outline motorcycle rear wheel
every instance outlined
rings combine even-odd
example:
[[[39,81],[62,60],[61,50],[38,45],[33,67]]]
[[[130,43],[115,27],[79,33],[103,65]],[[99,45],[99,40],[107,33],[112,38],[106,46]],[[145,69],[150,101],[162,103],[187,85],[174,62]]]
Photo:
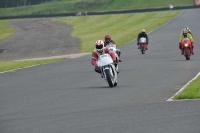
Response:
[[[110,70],[108,69],[106,69],[105,72],[109,86],[112,87],[114,86],[111,78]]]

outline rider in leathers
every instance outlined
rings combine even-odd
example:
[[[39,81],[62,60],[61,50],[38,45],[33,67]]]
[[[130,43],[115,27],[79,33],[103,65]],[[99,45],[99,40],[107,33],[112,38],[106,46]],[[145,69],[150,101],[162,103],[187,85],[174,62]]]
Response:
[[[147,34],[146,33],[145,29],[141,29],[143,30],[138,34],[137,40],[138,50],[140,47],[139,46],[139,42],[140,38],[144,37],[145,39],[146,37],[147,44],[148,46],[149,39]],[[146,49],[147,50],[148,50],[147,46]]]
[[[95,70],[97,73],[101,73],[100,69],[97,65],[97,61],[100,55],[102,55],[106,53],[110,55],[113,60],[113,62],[116,62],[116,58],[115,53],[111,52],[107,47],[104,47],[104,43],[103,40],[97,40],[95,45],[95,49],[92,53],[92,56],[91,63],[94,67],[95,65]]]
[[[180,35],[179,44],[179,49],[183,50],[182,49],[182,46],[181,41],[185,38],[187,38],[191,40],[192,52],[192,54],[194,54],[193,49],[194,48],[193,45],[194,41],[192,35],[189,33],[188,32],[185,28]]]
[[[186,29],[190,35],[191,33],[192,37],[193,35],[191,31],[187,26]]]
[[[104,40],[105,38],[104,43],[104,47],[105,47],[110,44],[112,44],[116,45],[116,49],[117,47],[117,46],[114,40],[112,40],[110,35],[105,35]],[[121,52],[118,48],[116,52],[119,57],[120,58]],[[119,62],[121,62],[121,58],[120,60],[119,58]]]

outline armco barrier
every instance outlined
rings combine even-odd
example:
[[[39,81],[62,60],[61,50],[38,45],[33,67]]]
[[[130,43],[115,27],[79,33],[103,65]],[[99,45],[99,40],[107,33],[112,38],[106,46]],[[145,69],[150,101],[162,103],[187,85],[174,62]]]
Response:
[[[98,12],[89,12],[86,14],[91,15],[99,15],[112,14],[116,14],[133,13],[146,12],[161,11],[165,11],[170,9],[167,7],[165,8],[155,8],[141,9],[125,10],[112,11]],[[57,17],[76,16],[76,13],[63,13],[61,14],[51,14],[35,15],[29,15],[13,16],[0,16],[0,20],[7,19],[12,19],[29,18],[42,18],[53,17]],[[191,9],[196,8],[200,8],[200,6],[177,6],[179,7],[174,7],[173,11],[174,10]]]

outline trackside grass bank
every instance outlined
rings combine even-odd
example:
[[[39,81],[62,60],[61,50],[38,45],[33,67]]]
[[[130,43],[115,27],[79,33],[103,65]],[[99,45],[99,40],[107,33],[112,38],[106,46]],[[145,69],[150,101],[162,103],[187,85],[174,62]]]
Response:
[[[66,60],[66,58],[56,58],[54,59],[50,59],[34,60],[18,61],[0,61],[0,72],[4,72],[6,71],[19,69],[21,68],[25,68],[30,66],[37,65],[45,64],[59,61]]]
[[[0,11],[0,16],[7,16],[26,15],[45,14],[54,14],[71,12],[90,11],[101,11],[120,10],[146,8],[167,7],[169,3],[175,6],[187,6],[194,5],[194,0],[51,0],[51,2],[47,2],[42,4],[37,5],[23,6],[11,8],[1,8]]]
[[[196,80],[192,81],[184,90],[177,95],[176,94],[174,98],[175,100],[184,99],[199,99],[200,97],[200,75]]]
[[[8,26],[8,22],[11,22],[7,20],[1,20],[0,23],[0,41],[4,39],[9,37],[10,36],[14,33],[15,33],[15,31],[12,27]]]
[[[56,18],[53,20],[63,22],[74,27],[73,31],[72,36],[81,39],[80,52],[91,52],[94,48],[94,44],[96,40],[100,39],[104,39],[104,35],[109,34],[111,35],[112,39],[116,42],[118,46],[126,43],[136,38],[137,34],[141,31],[141,29],[145,28],[147,32],[148,32],[164,24],[174,17],[180,13],[180,11],[164,11],[160,12],[138,13],[111,15],[87,16],[85,17],[70,17]]]

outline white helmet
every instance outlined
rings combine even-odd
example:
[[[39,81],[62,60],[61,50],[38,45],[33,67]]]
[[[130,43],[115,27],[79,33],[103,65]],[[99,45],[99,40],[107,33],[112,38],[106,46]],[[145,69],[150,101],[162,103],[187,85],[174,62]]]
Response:
[[[188,32],[190,30],[187,26],[186,29]]]

